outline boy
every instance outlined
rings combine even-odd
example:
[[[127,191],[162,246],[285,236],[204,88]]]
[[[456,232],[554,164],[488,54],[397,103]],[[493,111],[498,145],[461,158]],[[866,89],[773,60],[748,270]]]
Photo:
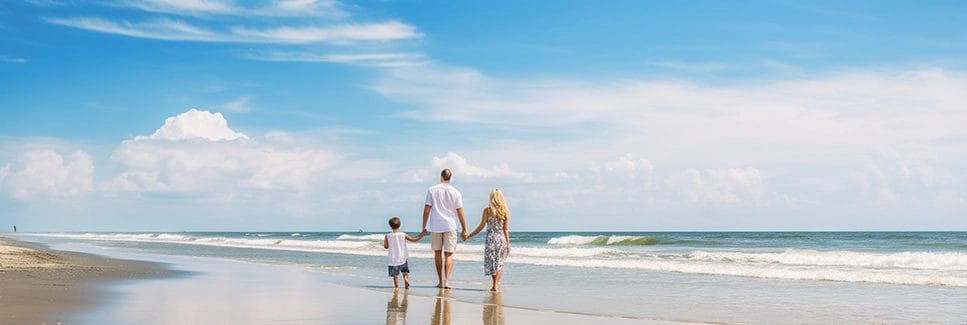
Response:
[[[398,289],[398,275],[402,273],[405,286],[408,289],[410,285],[408,278],[409,271],[407,259],[408,259],[408,253],[406,241],[418,242],[426,235],[422,233],[417,237],[413,237],[409,236],[404,233],[399,231],[401,221],[399,217],[393,215],[388,222],[390,227],[393,231],[384,236],[384,248],[389,249],[388,260],[388,275],[393,278],[394,287]]]

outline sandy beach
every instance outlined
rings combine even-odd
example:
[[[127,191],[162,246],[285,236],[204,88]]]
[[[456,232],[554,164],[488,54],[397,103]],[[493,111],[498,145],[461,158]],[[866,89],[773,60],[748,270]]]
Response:
[[[356,324],[527,324],[548,322],[558,324],[673,324],[696,323],[732,324],[841,323],[961,323],[965,318],[961,308],[966,300],[957,254],[939,255],[883,252],[879,253],[842,251],[862,236],[864,246],[894,245],[899,235],[938,245],[962,242],[962,233],[858,234],[826,233],[803,234],[839,251],[794,251],[742,254],[778,258],[822,257],[815,268],[826,269],[842,255],[865,258],[860,266],[838,266],[837,277],[879,275],[885,282],[816,281],[801,262],[780,275],[798,275],[800,279],[779,279],[666,272],[619,268],[530,265],[528,257],[539,263],[547,260],[536,255],[559,256],[553,261],[590,261],[584,252],[636,252],[641,255],[656,248],[675,255],[675,247],[629,246],[608,249],[574,246],[556,247],[548,241],[595,241],[598,237],[553,233],[528,233],[517,239],[518,262],[513,264],[499,294],[487,291],[488,282],[481,274],[478,243],[466,243],[455,267],[452,291],[434,288],[432,261],[417,244],[412,251],[412,289],[395,291],[386,276],[384,251],[373,234],[315,233],[167,233],[19,234],[6,236],[19,241],[3,241],[0,257],[0,323],[5,324]],[[706,237],[738,236],[746,248],[755,236],[765,237],[760,245],[774,245],[775,237],[787,238],[791,234],[643,234],[693,243]],[[756,270],[753,263],[726,261],[711,265],[726,270]],[[610,263],[662,263],[639,255],[623,260],[611,255]],[[695,261],[674,261],[690,268],[707,265],[707,253],[689,253],[706,259]],[[905,268],[882,268],[902,256]],[[939,262],[946,262],[943,274],[927,269]],[[946,284],[910,285],[922,279]],[[769,270],[782,269],[782,262],[768,263]],[[794,245],[782,238],[781,246]]]
[[[201,323],[264,324],[401,324],[511,324],[549,321],[560,324],[679,324],[683,322],[590,315],[536,309],[507,303],[506,298],[514,293],[492,293],[479,288],[467,287],[444,291],[421,283],[408,290],[396,290],[382,282],[366,286],[342,285],[329,273],[307,268],[192,256],[157,255],[126,251],[105,251],[109,258],[84,253],[100,253],[87,244],[68,244],[54,247],[72,252],[54,250],[30,243],[2,239],[3,278],[0,282],[0,308],[3,312],[1,323],[24,324],[197,324]],[[171,276],[180,272],[190,272],[192,276]]]
[[[113,281],[162,277],[174,274],[158,264],[106,258],[88,254],[51,250],[41,246],[0,237],[0,323],[9,324],[53,324],[66,323],[72,314],[108,300],[100,285]]]

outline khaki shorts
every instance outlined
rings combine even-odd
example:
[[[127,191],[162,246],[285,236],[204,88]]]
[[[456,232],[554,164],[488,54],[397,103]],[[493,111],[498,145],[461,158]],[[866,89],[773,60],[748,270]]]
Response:
[[[442,251],[451,253],[455,252],[457,241],[457,233],[454,231],[451,232],[431,233],[431,246],[432,250],[437,251],[442,250]]]

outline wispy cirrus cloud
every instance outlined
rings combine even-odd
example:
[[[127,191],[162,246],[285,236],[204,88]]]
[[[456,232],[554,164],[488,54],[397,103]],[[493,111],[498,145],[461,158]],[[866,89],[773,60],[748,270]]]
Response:
[[[345,24],[321,27],[310,26],[306,27],[247,28],[243,27],[231,27],[231,34],[247,42],[288,43],[315,43],[319,42],[334,43],[349,43],[359,41],[389,41],[419,38],[423,36],[417,32],[415,27],[396,20],[377,23]]]
[[[206,15],[289,17],[320,16],[337,18],[349,16],[347,12],[341,9],[336,1],[300,0],[284,0],[243,2],[220,0],[140,0],[138,1],[123,1],[111,4],[118,7],[133,8],[149,12],[191,16]]]
[[[648,65],[667,69],[684,71],[689,72],[709,72],[727,70],[732,68],[730,65],[718,62],[688,62],[669,60],[664,61],[653,61],[645,63]]]
[[[220,108],[225,111],[237,113],[243,113],[248,112],[252,110],[250,103],[250,96],[242,96],[235,99],[220,105]]]
[[[29,62],[27,59],[15,57],[10,57],[2,55],[0,55],[0,62],[7,63],[17,64],[21,64]]]
[[[580,125],[591,123],[633,129],[638,136],[654,135],[655,144],[674,142],[677,147],[744,144],[750,147],[795,148],[812,152],[830,150],[864,151],[880,143],[931,142],[939,139],[967,135],[958,121],[967,119],[967,96],[961,89],[967,88],[967,75],[954,71],[935,69],[903,71],[851,71],[785,80],[723,85],[714,85],[662,80],[633,79],[597,81],[547,78],[524,80],[494,78],[471,68],[431,66],[391,70],[381,79],[371,84],[370,88],[393,100],[416,105],[419,110],[400,113],[402,117],[500,125],[513,124],[538,127],[554,127]],[[705,135],[701,141],[694,136],[694,130],[701,130]]]
[[[252,28],[236,26],[230,27],[226,30],[204,27],[179,20],[159,18],[142,21],[112,20],[96,17],[74,17],[68,18],[48,17],[44,19],[50,23],[89,31],[133,37],[172,41],[189,41],[212,42],[296,44],[324,43],[348,45],[355,42],[376,41],[389,41],[418,38],[422,37],[413,26],[395,20],[381,23],[344,24],[321,27],[313,26]]]
[[[429,60],[424,54],[419,53],[346,53],[321,54],[305,52],[293,52],[274,51],[265,53],[251,53],[243,54],[243,58],[254,60],[269,61],[310,62],[321,62],[342,63],[363,66],[368,66],[389,68],[393,68],[417,66],[429,64]]]
[[[123,21],[115,21],[97,17],[76,17],[68,18],[48,17],[43,19],[50,23],[89,31],[140,38],[174,41],[198,41],[225,42],[236,41],[227,35],[221,35],[209,29],[192,25],[183,21],[161,18],[137,22]]]

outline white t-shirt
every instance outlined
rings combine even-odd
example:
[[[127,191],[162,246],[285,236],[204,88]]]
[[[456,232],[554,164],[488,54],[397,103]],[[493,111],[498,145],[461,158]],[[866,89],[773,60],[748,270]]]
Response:
[[[389,250],[388,259],[388,265],[393,266],[403,265],[408,259],[408,253],[405,236],[405,233],[401,232],[391,232],[386,235]]]
[[[440,183],[429,188],[426,197],[425,204],[431,206],[430,213],[427,224],[427,231],[432,232],[447,232],[456,231],[457,227],[457,209],[463,209],[462,195],[456,188],[448,184]]]

